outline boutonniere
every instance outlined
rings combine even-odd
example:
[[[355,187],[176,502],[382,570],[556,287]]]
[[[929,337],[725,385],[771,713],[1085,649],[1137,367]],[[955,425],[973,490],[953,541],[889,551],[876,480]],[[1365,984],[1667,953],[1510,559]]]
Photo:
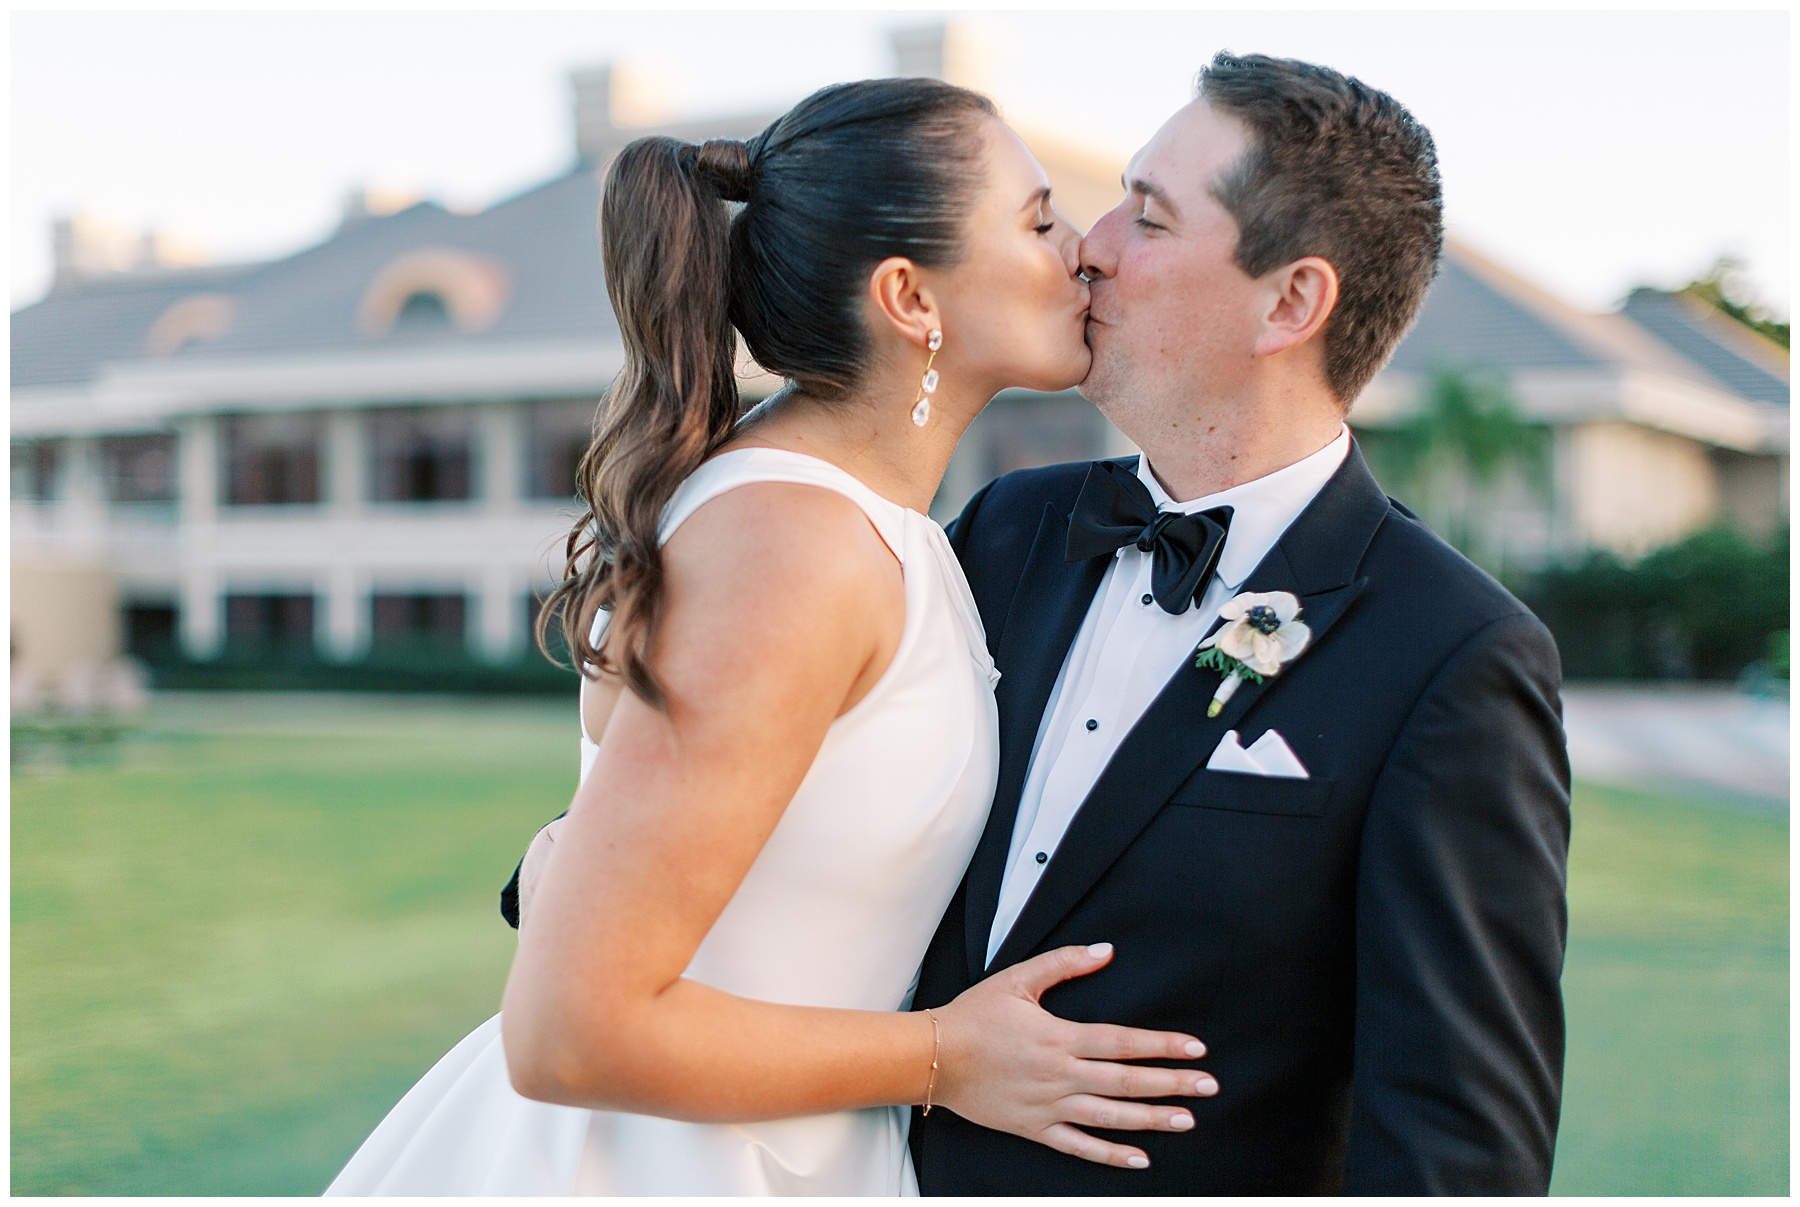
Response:
[[[1259,683],[1273,676],[1305,649],[1311,638],[1311,629],[1298,619],[1302,610],[1297,597],[1287,592],[1256,593],[1247,591],[1224,603],[1218,615],[1227,623],[1196,647],[1195,665],[1202,669],[1212,669],[1224,676],[1207,709],[1208,718],[1218,716],[1244,679]]]

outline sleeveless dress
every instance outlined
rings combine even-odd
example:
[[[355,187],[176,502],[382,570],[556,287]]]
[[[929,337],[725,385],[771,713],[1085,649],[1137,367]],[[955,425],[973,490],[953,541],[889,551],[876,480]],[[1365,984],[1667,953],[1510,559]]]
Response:
[[[926,517],[885,499],[839,468],[800,453],[756,448],[726,452],[705,463],[677,490],[663,517],[663,541],[703,504],[738,486],[759,482],[799,483],[830,489],[855,501],[902,565],[906,613],[902,637],[889,667],[866,697],[829,727],[823,745],[766,845],[692,959],[685,976],[739,996],[786,1004],[888,1011],[907,1009],[927,945],[959,882],[985,823],[998,769],[998,732],[992,684],[998,679],[966,581],[942,530]],[[543,1104],[520,1097],[509,1085],[497,1014],[443,1057],[383,1120],[328,1189],[327,1195],[586,1194],[647,1195],[916,1195],[906,1141],[910,1110],[894,1106],[731,1126]],[[596,753],[583,734],[583,777]]]

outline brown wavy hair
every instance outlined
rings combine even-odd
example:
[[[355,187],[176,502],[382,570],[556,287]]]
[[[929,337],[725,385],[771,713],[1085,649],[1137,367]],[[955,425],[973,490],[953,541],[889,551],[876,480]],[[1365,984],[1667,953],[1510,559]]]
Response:
[[[666,137],[641,138],[623,148],[607,173],[600,210],[603,268],[624,348],[624,364],[597,416],[595,435],[577,470],[578,490],[587,507],[566,540],[564,576],[540,609],[536,635],[541,648],[554,622],[582,674],[617,673],[632,692],[659,709],[667,703],[647,658],[662,603],[661,517],[678,486],[726,441],[742,410],[734,372],[737,329],[759,365],[816,398],[837,399],[852,389],[866,368],[870,346],[860,303],[868,274],[883,258],[902,254],[929,268],[951,265],[961,256],[966,218],[980,174],[977,122],[995,108],[981,95],[930,79],[888,79],[836,85],[813,94],[748,143],[717,139],[697,146]],[[598,612],[611,613],[603,641],[592,640]]]

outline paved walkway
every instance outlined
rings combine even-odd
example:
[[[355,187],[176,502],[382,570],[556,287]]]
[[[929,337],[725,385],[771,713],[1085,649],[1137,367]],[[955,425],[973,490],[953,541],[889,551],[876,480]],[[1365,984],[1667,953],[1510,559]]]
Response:
[[[1586,780],[1674,790],[1701,788],[1752,798],[1744,803],[1785,807],[1788,801],[1790,756],[1789,700],[1751,698],[1725,686],[1659,685],[1630,686],[1574,685],[1565,690],[1565,722],[1575,777]]]

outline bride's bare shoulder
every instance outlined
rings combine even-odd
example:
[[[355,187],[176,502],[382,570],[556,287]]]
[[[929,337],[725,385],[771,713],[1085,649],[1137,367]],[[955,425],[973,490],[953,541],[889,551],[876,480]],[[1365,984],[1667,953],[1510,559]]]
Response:
[[[880,618],[884,600],[904,606],[900,565],[859,505],[844,495],[826,487],[782,482],[755,482],[736,487],[705,503],[672,534],[663,549],[671,604],[695,590],[711,603],[730,599],[734,608],[776,609],[793,617],[816,617],[845,608]]]
[[[670,537],[663,550],[670,567],[704,571],[708,566],[739,567],[762,579],[797,572],[809,577],[873,578],[880,585],[889,581],[888,570],[898,574],[897,561],[861,507],[847,496],[827,487],[802,483],[763,481],[736,486],[701,505]]]
[[[904,586],[899,564],[856,502],[825,487],[759,481],[739,487],[708,501],[675,530],[664,545],[665,611],[658,623],[659,669],[675,695],[729,711],[747,706],[791,708],[795,699],[843,700],[824,715],[826,721],[860,699],[890,660],[905,624]]]

